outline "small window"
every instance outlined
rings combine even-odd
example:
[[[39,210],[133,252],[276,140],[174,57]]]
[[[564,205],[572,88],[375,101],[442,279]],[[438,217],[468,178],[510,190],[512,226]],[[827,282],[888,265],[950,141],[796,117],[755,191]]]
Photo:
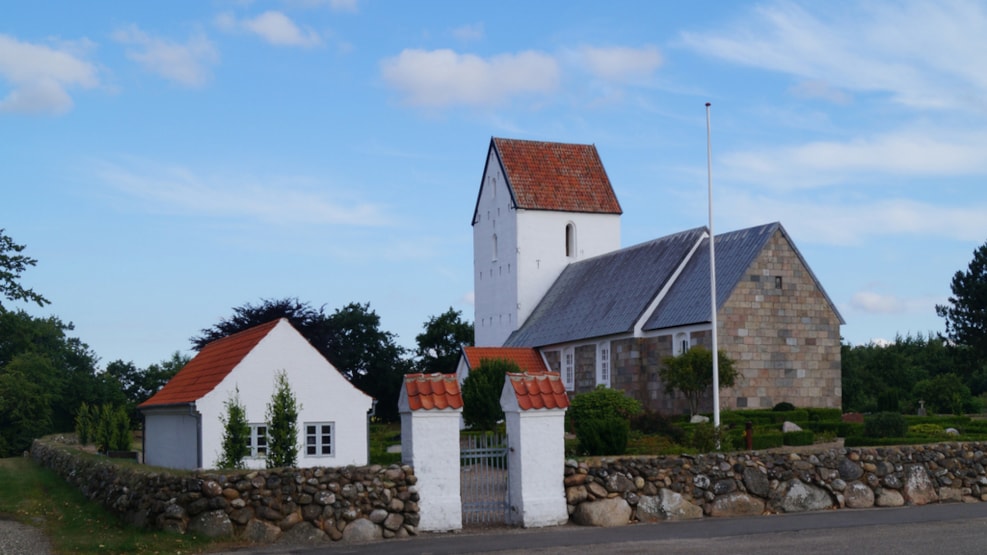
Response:
[[[599,344],[597,351],[598,352],[597,375],[597,385],[603,385],[609,388],[611,379],[610,370],[610,347],[609,342]]]
[[[774,281],[776,290],[777,289],[783,289],[783,280],[782,276],[775,276]]]
[[[305,423],[305,449],[306,456],[318,457],[333,456],[334,454],[333,447],[334,423],[330,422],[324,422],[320,423]]]
[[[673,347],[673,354],[676,356],[683,354],[688,351],[691,347],[689,335],[686,333],[679,333],[675,335]]]
[[[498,258],[498,239],[497,234],[493,234],[492,239],[492,261],[496,261]]]
[[[571,257],[575,256],[575,233],[574,224],[568,223],[565,229],[565,253],[566,257]]]
[[[267,424],[250,424],[250,435],[248,439],[249,457],[254,458],[266,458],[268,446],[268,439]]]
[[[564,362],[562,376],[565,387],[567,391],[572,391],[574,388],[574,356],[572,348],[564,350]]]

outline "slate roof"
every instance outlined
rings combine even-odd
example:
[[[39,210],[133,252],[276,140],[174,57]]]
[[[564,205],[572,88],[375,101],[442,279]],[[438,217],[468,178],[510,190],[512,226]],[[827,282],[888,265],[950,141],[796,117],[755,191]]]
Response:
[[[276,325],[286,319],[282,318],[228,336],[209,343],[191,360],[161,389],[147,400],[139,405],[140,408],[193,403],[213,390]]]
[[[595,146],[590,145],[492,138],[490,148],[496,151],[515,207],[523,209],[614,214],[621,214],[622,210],[610,182]]]
[[[547,370],[544,360],[538,351],[529,347],[479,347],[467,346],[462,348],[471,370],[477,368],[483,360],[504,359],[517,363],[522,372],[533,373]]]
[[[576,262],[567,266],[523,325],[508,338],[504,346],[519,347],[537,347],[589,338],[630,332],[652,302],[671,279],[677,269],[705,232],[705,227],[700,227],[660,238],[599,256]]]
[[[555,409],[563,409],[569,407],[569,402],[564,385],[558,373],[542,371],[533,373],[507,373],[507,380],[513,388],[520,410]]]
[[[658,307],[643,326],[643,330],[655,330],[711,321],[709,265],[709,242],[707,237],[702,242]],[[769,224],[717,235],[715,247],[717,282],[717,309],[723,306],[738,283],[746,276],[747,270],[772,236],[782,225],[777,222]]]
[[[409,407],[411,411],[428,410],[458,409],[463,407],[463,400],[457,379],[455,374],[441,374],[437,373],[427,374],[418,373],[404,375],[404,385],[407,394]]]

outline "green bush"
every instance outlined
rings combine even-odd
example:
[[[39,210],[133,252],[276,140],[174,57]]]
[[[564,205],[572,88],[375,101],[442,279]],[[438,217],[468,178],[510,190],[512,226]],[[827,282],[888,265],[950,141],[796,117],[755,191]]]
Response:
[[[908,425],[906,420],[900,413],[894,412],[881,412],[879,413],[865,416],[864,427],[864,436],[871,438],[903,437],[907,434]]]
[[[697,423],[692,429],[689,443],[691,447],[702,453],[716,451],[719,438],[716,427],[711,423]]]
[[[789,402],[780,402],[775,405],[772,409],[772,411],[779,412],[785,412],[792,411],[796,409],[795,405]]]
[[[628,420],[619,416],[611,415],[596,420],[586,419],[577,421],[576,428],[576,433],[580,448],[583,454],[592,456],[613,455],[623,455],[627,448],[628,438],[630,430]]]
[[[815,435],[813,431],[809,430],[798,431],[788,432],[783,434],[783,445],[796,446],[813,445],[815,439]]]
[[[91,408],[87,403],[83,402],[79,408],[75,419],[77,439],[81,445],[88,445],[93,438],[94,426],[94,411],[95,407]]]
[[[779,431],[755,431],[752,442],[754,450],[761,450],[771,448],[780,447],[784,445],[784,434]]]
[[[463,406],[463,419],[467,427],[474,430],[493,430],[499,421],[504,420],[504,414],[500,404],[500,396],[504,386],[507,373],[518,373],[522,371],[516,362],[505,359],[483,359],[477,368],[472,369],[462,385]]]
[[[675,443],[679,444],[683,444],[685,440],[686,434],[685,430],[677,424],[657,411],[646,410],[630,418],[630,429],[644,434],[659,435],[665,436]]]

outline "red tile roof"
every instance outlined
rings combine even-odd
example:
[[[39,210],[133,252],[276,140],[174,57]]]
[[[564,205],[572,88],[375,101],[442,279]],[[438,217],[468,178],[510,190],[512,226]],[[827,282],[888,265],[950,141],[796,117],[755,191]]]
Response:
[[[215,388],[268,333],[280,322],[283,318],[236,333],[205,345],[195,357],[188,363],[159,391],[139,406],[144,407],[191,403],[201,398]]]
[[[518,208],[540,210],[618,214],[622,211],[597,151],[594,145],[586,145],[493,138],[492,143],[497,150]]]
[[[520,368],[522,372],[543,372],[548,370],[542,357],[536,349],[524,347],[474,347],[468,346],[463,348],[470,368],[475,370],[483,360],[505,359],[516,363]]]
[[[564,409],[570,406],[564,385],[558,373],[554,372],[540,372],[536,373],[508,373],[507,377],[514,390],[520,410],[553,409]]]
[[[427,374],[405,374],[405,386],[408,397],[408,404],[411,411],[426,410],[458,409],[463,407],[463,400],[455,374],[441,374],[437,373]]]

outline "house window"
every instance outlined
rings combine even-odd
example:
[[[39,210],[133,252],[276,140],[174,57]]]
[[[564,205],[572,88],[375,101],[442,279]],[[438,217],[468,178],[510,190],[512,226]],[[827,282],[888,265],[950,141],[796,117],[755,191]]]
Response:
[[[248,439],[249,457],[254,458],[266,458],[268,447],[268,438],[267,423],[263,424],[250,424],[250,435]]]
[[[677,356],[682,354],[688,351],[691,348],[689,335],[686,333],[679,333],[675,335],[673,347],[674,355]]]
[[[563,359],[563,367],[562,376],[565,387],[568,392],[574,390],[574,355],[572,347],[564,350]]]
[[[330,422],[323,422],[319,423],[305,423],[305,452],[306,456],[334,456],[333,445],[334,423]]]
[[[782,276],[775,276],[774,280],[776,289],[782,289],[783,287],[783,280]]]
[[[599,343],[597,351],[598,355],[597,368],[597,384],[599,385],[610,386],[610,346],[609,342]]]
[[[575,231],[573,223],[567,223],[565,230],[565,253],[566,257],[571,257],[575,256]]]

